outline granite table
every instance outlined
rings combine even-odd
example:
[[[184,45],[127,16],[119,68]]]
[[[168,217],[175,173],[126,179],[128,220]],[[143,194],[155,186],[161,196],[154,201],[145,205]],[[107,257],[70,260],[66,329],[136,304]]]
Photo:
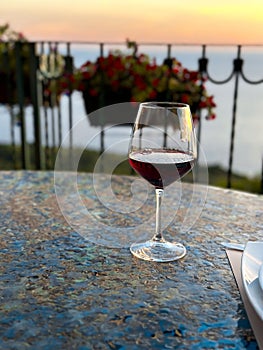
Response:
[[[54,172],[2,171],[0,175],[0,297],[0,349],[76,349],[80,350],[101,349],[257,349],[257,344],[250,325],[224,249],[221,243],[225,241],[242,242],[263,239],[263,198],[259,196],[196,184],[193,200],[185,204],[189,199],[187,193],[192,192],[192,184],[182,184],[182,207],[178,208],[175,218],[164,228],[168,238],[175,236],[187,246],[187,256],[179,261],[168,263],[156,263],[139,260],[131,255],[128,246],[133,236],[136,240],[147,226],[151,231],[153,224],[151,219],[143,225],[143,218],[154,215],[154,199],[149,192],[143,206],[133,211],[128,209],[133,176],[111,176],[112,193],[108,192],[104,175],[94,184],[93,174],[77,174],[77,191],[80,199],[79,204],[71,194],[71,176],[61,173],[59,177],[60,181],[54,186]],[[176,207],[178,193],[168,190],[170,212],[175,211],[171,203]],[[189,221],[182,221],[188,209]],[[122,236],[117,240],[116,232]],[[86,218],[86,232],[83,224]],[[190,217],[194,211],[196,218]],[[204,201],[199,203],[201,197]]]

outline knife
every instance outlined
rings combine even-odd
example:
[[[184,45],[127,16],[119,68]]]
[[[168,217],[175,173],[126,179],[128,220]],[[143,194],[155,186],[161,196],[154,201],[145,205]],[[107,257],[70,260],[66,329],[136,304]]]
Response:
[[[224,242],[222,243],[221,243],[225,248],[233,250],[244,251],[245,248],[245,244],[234,243],[228,242]]]

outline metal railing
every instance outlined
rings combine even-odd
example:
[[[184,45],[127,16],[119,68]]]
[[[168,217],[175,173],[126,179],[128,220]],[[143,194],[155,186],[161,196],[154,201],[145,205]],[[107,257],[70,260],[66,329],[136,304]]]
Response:
[[[56,61],[56,55],[52,57],[53,52],[59,53],[63,46],[64,72],[71,72],[74,64],[74,58],[71,51],[72,45],[83,45],[97,47],[98,56],[104,56],[106,46],[126,45],[121,43],[103,43],[89,42],[85,43],[57,42],[17,42],[15,43],[1,43],[6,49],[2,49],[0,65],[0,85],[5,86],[5,91],[0,91],[0,103],[7,103],[10,116],[10,142],[13,148],[14,169],[18,159],[15,149],[16,144],[15,140],[14,121],[19,115],[21,151],[21,167],[27,170],[30,156],[28,145],[25,112],[25,106],[29,103],[32,108],[34,138],[33,143],[35,169],[50,168],[52,152],[62,141],[62,130],[61,125],[63,116],[59,104],[55,101],[50,100],[46,104],[43,88],[46,81],[56,80],[62,73]],[[210,45],[192,45],[200,48],[201,53],[197,63],[199,72],[210,84],[221,85],[234,81],[232,108],[231,123],[231,131],[227,175],[227,187],[231,188],[231,183],[233,168],[233,157],[235,145],[235,135],[237,115],[237,107],[239,95],[239,86],[241,78],[246,84],[258,85],[263,83],[263,77],[253,80],[246,76],[243,68],[242,45],[235,46],[236,53],[232,63],[232,70],[228,76],[220,80],[213,77],[209,69],[209,59],[207,55],[207,49]],[[181,44],[151,44],[143,43],[138,45],[162,46],[166,51],[165,58],[172,58],[172,49]],[[73,121],[72,117],[73,111],[72,96],[68,95],[68,124],[71,129]],[[45,55],[47,59],[45,69],[41,65],[40,59]],[[198,129],[199,140],[201,138],[202,120],[200,117]],[[44,125],[41,125],[40,106],[42,106],[44,115]],[[10,57],[10,45],[14,45],[14,57]],[[52,127],[49,126],[48,116],[51,112]],[[28,63],[28,70],[24,69],[26,59]],[[44,140],[42,140],[42,128],[44,128]],[[72,138],[69,144],[72,148]],[[101,136],[104,137],[103,127]],[[45,147],[44,157],[42,151]],[[13,91],[15,85],[17,91]],[[262,192],[263,190],[263,179],[262,181]]]

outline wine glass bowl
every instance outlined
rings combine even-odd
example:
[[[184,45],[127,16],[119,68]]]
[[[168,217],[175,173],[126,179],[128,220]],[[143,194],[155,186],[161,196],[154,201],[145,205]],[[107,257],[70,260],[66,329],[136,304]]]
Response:
[[[152,239],[145,242],[133,243],[130,248],[132,254],[141,259],[162,262],[177,260],[183,257],[186,253],[186,249],[181,243],[175,242],[169,242],[164,239],[161,226],[161,204],[164,193],[164,189],[187,174],[193,167],[197,156],[196,139],[191,114],[190,107],[186,104],[171,102],[148,102],[140,104],[139,110],[134,124],[129,147],[129,162],[132,168],[155,188],[156,198],[156,230]]]

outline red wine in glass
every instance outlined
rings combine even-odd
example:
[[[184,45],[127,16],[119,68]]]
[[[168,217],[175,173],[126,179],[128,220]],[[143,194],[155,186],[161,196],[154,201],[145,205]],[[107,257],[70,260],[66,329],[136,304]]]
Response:
[[[145,149],[145,150],[130,153],[129,158],[129,162],[132,168],[141,176],[145,179],[156,188],[163,188],[183,177],[192,169],[194,163],[194,159],[193,155],[182,152],[177,150],[173,150]]]

